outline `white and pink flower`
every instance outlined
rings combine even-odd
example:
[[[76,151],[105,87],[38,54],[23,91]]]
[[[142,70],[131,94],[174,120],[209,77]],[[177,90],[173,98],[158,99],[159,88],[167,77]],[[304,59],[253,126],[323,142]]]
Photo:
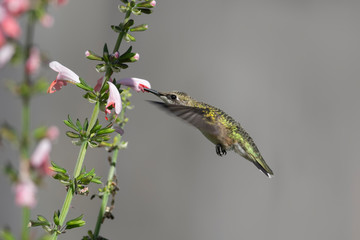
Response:
[[[146,80],[138,78],[124,78],[119,80],[118,79],[117,83],[123,85],[127,86],[133,89],[134,91],[139,92],[141,91],[144,92],[144,88],[152,89],[150,83]]]
[[[53,93],[59,90],[64,86],[66,86],[68,82],[69,83],[75,84],[80,83],[80,80],[78,75],[68,68],[56,61],[52,61],[54,62],[50,62],[49,67],[53,69],[54,71],[58,72],[58,74],[56,78],[51,84],[47,92],[49,93]]]
[[[109,97],[107,101],[105,112],[105,119],[108,120],[107,114],[109,114],[112,112],[107,108],[111,106],[115,109],[114,110],[115,114],[117,115],[121,112],[122,106],[121,97],[119,92],[117,88],[112,82],[108,81],[109,87]]]

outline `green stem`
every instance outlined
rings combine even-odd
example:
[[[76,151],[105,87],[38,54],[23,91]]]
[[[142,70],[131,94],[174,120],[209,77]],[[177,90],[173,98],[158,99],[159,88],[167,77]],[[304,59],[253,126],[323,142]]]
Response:
[[[75,182],[77,180],[76,179],[80,174],[83,164],[85,158],[86,152],[88,146],[88,142],[86,138],[82,143],[79,153],[78,158],[74,169],[73,178]],[[76,190],[72,187],[69,187],[68,191],[61,210],[60,213],[59,220],[59,224],[61,227],[64,223],[69,210],[72,199],[74,195],[74,190]],[[88,131],[89,133],[92,127],[95,123],[98,116],[100,103],[97,103],[94,108],[93,111],[90,121]],[[54,232],[51,239],[53,240],[57,239],[58,233],[59,232]],[[89,134],[86,135],[89,137]]]
[[[63,225],[69,210],[72,199],[74,194],[74,190],[75,190],[73,187],[69,187],[68,191],[61,210],[60,212],[59,221],[59,225],[61,226]],[[79,174],[80,173],[87,149],[88,143],[87,141],[83,141],[81,147],[76,164],[74,171],[74,181],[76,181],[76,179],[75,179]],[[54,232],[51,239],[57,239],[58,233],[59,232]]]
[[[100,229],[103,222],[103,218],[106,208],[108,201],[109,196],[110,194],[110,190],[111,184],[114,178],[116,167],[117,158],[119,149],[117,147],[113,152],[112,160],[110,164],[110,167],[107,180],[107,188],[104,194],[102,199],[102,203],[100,208],[96,224],[94,232],[94,236],[97,237],[99,236]],[[115,138],[120,139],[121,137],[121,135],[119,135]],[[120,141],[114,141],[114,144],[116,144]]]
[[[22,93],[21,97],[22,99],[22,135],[20,147],[21,161],[29,161],[29,143],[30,121],[30,102],[31,96],[29,92],[31,85],[31,79],[29,75],[26,70],[26,61],[29,55],[30,50],[33,45],[33,40],[35,24],[33,17],[31,13],[29,13],[26,30],[25,46],[24,50],[25,54],[24,61],[24,74],[23,83],[28,91]],[[28,207],[23,207],[22,227],[21,240],[29,240],[29,229],[28,225],[30,220],[31,211]],[[26,171],[29,171],[28,167]]]
[[[113,52],[114,53],[118,51],[120,47],[122,41],[124,37],[127,32],[125,31],[121,31],[118,36]],[[125,23],[129,20],[131,13],[131,9],[126,12],[125,18],[123,23]]]

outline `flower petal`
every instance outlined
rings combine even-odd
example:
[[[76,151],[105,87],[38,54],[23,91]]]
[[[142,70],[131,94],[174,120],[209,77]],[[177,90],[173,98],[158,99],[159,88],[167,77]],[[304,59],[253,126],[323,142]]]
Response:
[[[134,90],[138,92],[143,91],[144,88],[148,88],[151,89],[151,87],[150,83],[146,80],[138,78],[123,78],[125,79],[121,79],[116,83],[130,87]]]
[[[0,48],[0,68],[2,68],[12,57],[15,51],[15,47],[11,44],[7,44]]]
[[[49,159],[49,155],[51,150],[51,143],[49,139],[45,138],[38,143],[38,144],[31,157],[31,159],[30,161],[32,166],[36,168],[40,167],[43,163]]]
[[[26,179],[17,184],[16,183],[15,192],[15,201],[17,205],[22,206],[31,207],[31,208],[35,207],[36,203],[36,198],[35,196],[37,189],[35,185],[31,180],[32,179]]]
[[[53,61],[49,63],[49,67],[51,68],[58,73],[56,80],[61,80],[70,82],[74,84],[76,83],[80,83],[79,76],[71,70],[63,65],[56,61]]]
[[[109,97],[107,102],[106,107],[105,113],[108,114],[110,110],[106,109],[110,106],[113,106],[115,110],[115,114],[117,114],[118,115],[121,111],[122,107],[121,98],[120,94],[117,88],[112,82],[108,81],[109,87]]]
[[[61,89],[62,87],[67,85],[67,81],[59,80],[54,80],[49,87],[47,91],[47,93],[53,93]]]

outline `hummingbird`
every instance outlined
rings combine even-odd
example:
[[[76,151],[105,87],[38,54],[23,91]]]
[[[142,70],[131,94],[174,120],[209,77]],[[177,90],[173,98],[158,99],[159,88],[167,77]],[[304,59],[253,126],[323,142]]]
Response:
[[[240,124],[222,110],[206,103],[197,101],[186,93],[178,91],[164,92],[160,92],[153,89],[144,88],[144,90],[153,94],[160,98],[164,102],[148,101],[154,104],[180,118],[197,128],[204,136],[214,144],[217,155],[222,156],[226,155],[227,151],[232,150],[251,162],[263,173],[271,179],[273,172],[263,158],[253,140],[248,133],[244,130]]]

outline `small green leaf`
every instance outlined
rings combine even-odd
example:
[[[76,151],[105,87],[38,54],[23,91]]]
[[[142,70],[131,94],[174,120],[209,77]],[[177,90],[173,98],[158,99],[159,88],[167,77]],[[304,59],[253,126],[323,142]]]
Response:
[[[61,167],[56,164],[54,163],[56,162],[51,161],[52,168],[51,166],[50,168],[54,171],[60,173],[64,173],[64,175],[67,171],[67,170]]]
[[[106,43],[104,44],[103,53],[103,57],[105,62],[108,62],[109,60],[109,53],[108,48]]]
[[[16,240],[16,238],[14,236],[9,230],[5,229],[6,230],[0,231],[0,238],[4,240]]]
[[[65,125],[66,125],[71,128],[75,130],[75,131],[79,131],[79,130],[75,125],[71,119],[69,115],[68,116],[68,120],[64,120]]]
[[[80,215],[80,216],[74,219],[70,220],[67,222],[66,223],[66,229],[70,229],[80,227],[84,225],[85,225],[86,222],[83,219],[82,221],[83,215]]]
[[[84,122],[83,127],[84,131],[87,131],[88,126],[89,122],[88,124],[88,119],[86,118]]]
[[[54,179],[63,181],[67,181],[71,178],[66,174],[62,173],[56,173],[53,177]]]
[[[148,29],[148,25],[146,24],[142,24],[131,28],[130,30],[131,32],[135,32],[144,31]]]
[[[80,121],[78,118],[76,121],[76,125],[78,128],[80,132],[82,130],[82,126]]]
[[[116,130],[113,128],[104,128],[102,129],[98,131],[97,131],[96,135],[98,136],[106,134],[112,133]]]
[[[95,177],[90,181],[97,184],[102,184],[101,180],[100,182],[101,177]]]
[[[59,225],[59,221],[60,211],[58,210],[59,211],[55,211],[53,217],[53,218],[55,225],[59,226],[57,225]]]
[[[134,20],[133,19],[129,19],[124,25],[124,29],[126,29],[126,30],[130,28],[134,23]]]
[[[122,28],[119,26],[111,25],[112,30],[116,32],[117,33],[118,33],[122,32]]]
[[[68,137],[73,138],[80,138],[80,134],[69,131],[67,131],[66,134]]]

